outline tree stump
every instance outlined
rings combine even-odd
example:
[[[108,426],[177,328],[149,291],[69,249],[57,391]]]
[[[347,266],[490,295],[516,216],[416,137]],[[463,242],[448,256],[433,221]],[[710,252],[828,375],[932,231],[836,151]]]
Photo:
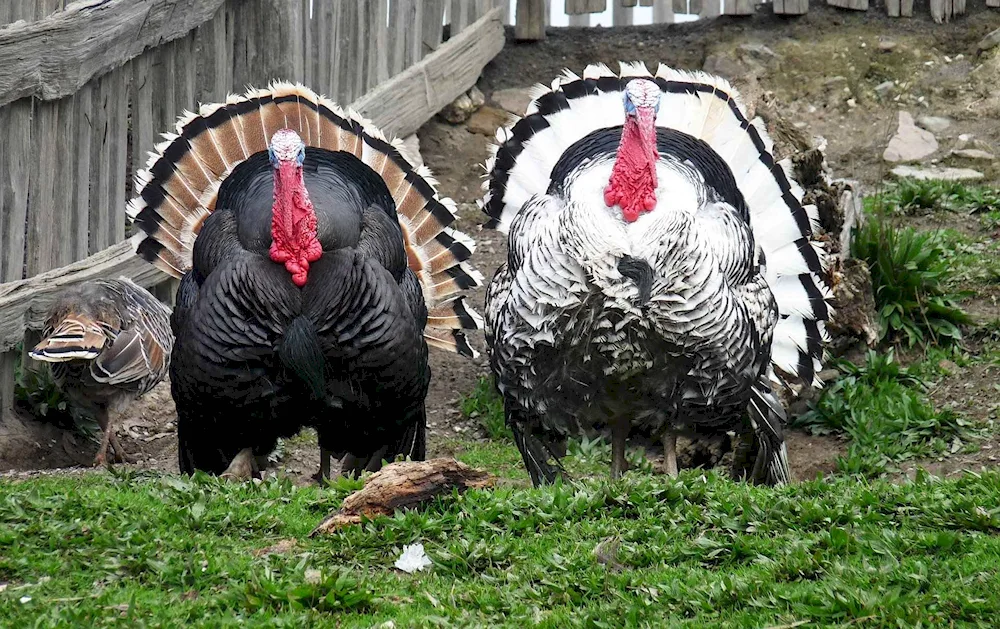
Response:
[[[399,462],[388,465],[370,477],[363,488],[347,497],[339,511],[331,515],[311,532],[310,536],[334,531],[342,527],[360,523],[364,517],[370,518],[379,515],[392,515],[396,510],[413,508],[439,495],[449,493],[454,489],[461,491],[491,487],[495,482],[495,477],[484,471],[473,468],[453,459],[437,458],[421,462]]]

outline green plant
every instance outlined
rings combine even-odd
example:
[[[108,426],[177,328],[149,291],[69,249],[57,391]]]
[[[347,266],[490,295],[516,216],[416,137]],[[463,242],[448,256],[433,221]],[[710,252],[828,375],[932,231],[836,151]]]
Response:
[[[916,210],[934,210],[980,212],[988,212],[1000,209],[1000,194],[996,189],[984,186],[978,186],[952,181],[903,179],[887,188],[881,196],[884,204],[908,212]]]
[[[855,256],[866,261],[871,271],[875,300],[880,320],[880,340],[888,337],[906,341],[909,346],[928,341],[943,342],[961,339],[960,325],[970,323],[972,319],[955,303],[956,296],[946,292],[941,285],[949,279],[950,271],[944,239],[940,232],[932,231],[919,232],[911,228],[896,228],[879,214],[874,214],[854,235],[852,250]]]
[[[936,411],[927,399],[923,382],[909,370],[899,364],[891,350],[883,354],[868,351],[864,365],[859,366],[843,360],[837,365],[843,375],[826,389],[809,411],[793,421],[794,425],[808,429],[814,434],[845,433],[851,440],[847,454],[838,461],[839,468],[848,473],[876,476],[886,471],[889,464],[923,456],[939,455],[962,448],[965,442],[978,436],[978,431],[959,415],[949,410]]]
[[[494,385],[492,377],[483,377],[479,378],[473,391],[461,400],[461,410],[463,415],[468,418],[477,420],[484,428],[491,439],[502,439],[513,440],[513,435],[505,421],[503,402]]]
[[[48,367],[40,370],[24,369],[19,361],[15,370],[15,399],[20,408],[38,419],[68,430],[74,430],[92,438],[100,432],[95,419],[71,403],[65,395],[57,386]]]

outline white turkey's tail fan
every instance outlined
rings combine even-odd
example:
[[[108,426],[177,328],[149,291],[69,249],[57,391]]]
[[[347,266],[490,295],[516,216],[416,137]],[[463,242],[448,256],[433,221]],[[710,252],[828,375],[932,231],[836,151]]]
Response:
[[[228,96],[226,103],[202,105],[198,114],[187,112],[179,118],[175,133],[162,134],[165,139],[150,156],[146,169],[136,174],[137,196],[129,202],[128,215],[139,229],[133,239],[137,254],[167,273],[178,278],[191,268],[193,244],[205,219],[214,208],[219,186],[240,162],[267,148],[271,135],[285,127],[297,132],[307,146],[353,154],[382,178],[395,201],[409,264],[420,282],[430,314],[425,335],[429,345],[470,356],[477,355],[462,330],[482,329],[483,319],[456,294],[482,284],[482,275],[467,263],[474,250],[474,240],[448,226],[457,218],[453,200],[436,195],[435,181],[426,167],[414,165],[403,156],[400,140],[387,140],[381,131],[354,111],[345,111],[302,85],[279,82],[264,90],[250,90],[243,96]]]
[[[497,131],[493,155],[487,160],[482,209],[491,219],[488,225],[505,232],[528,198],[548,191],[552,169],[566,149],[592,132],[624,124],[623,92],[628,81],[641,77],[655,82],[663,91],[656,126],[673,129],[702,140],[727,163],[749,212],[751,228],[765,255],[765,276],[777,300],[780,316],[772,345],[772,365],[812,386],[820,384],[815,373],[820,369],[832,294],[824,280],[826,265],[824,251],[812,237],[819,220],[815,205],[802,206],[803,190],[791,176],[791,160],[774,161],[771,141],[760,118],[750,121],[737,93],[726,80],[700,72],[682,72],[661,64],[653,76],[642,63],[622,64],[618,74],[603,65],[588,65],[581,77],[568,70],[548,87],[536,85],[534,98],[523,116]]]

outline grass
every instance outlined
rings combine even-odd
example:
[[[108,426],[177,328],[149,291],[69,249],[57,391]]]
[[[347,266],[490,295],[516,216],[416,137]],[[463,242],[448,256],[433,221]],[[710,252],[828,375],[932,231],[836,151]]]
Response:
[[[503,406],[503,402],[498,393],[491,377],[483,376],[478,379],[473,391],[462,399],[460,403],[461,412],[466,418],[476,420],[484,429],[491,439],[513,440],[513,435],[505,420]]]
[[[850,438],[847,454],[838,458],[837,464],[839,471],[873,477],[885,473],[896,463],[922,457],[928,457],[958,452],[981,433],[960,415],[950,410],[935,410],[926,397],[924,383],[915,373],[901,366],[895,359],[892,351],[881,354],[869,351],[864,365],[858,366],[846,361],[839,362],[841,376],[823,391],[819,399],[808,412],[794,420],[794,425],[804,428],[815,434],[844,434]]]
[[[919,211],[942,211],[981,213],[988,213],[1000,211],[1000,192],[990,186],[973,185],[956,181],[903,179],[888,187],[880,196],[882,203],[907,213],[913,213]]]
[[[908,345],[949,342],[961,339],[961,326],[972,321],[958,304],[959,295],[949,291],[944,287],[951,280],[952,271],[945,234],[938,231],[918,231],[910,227],[902,228],[894,227],[881,213],[871,214],[863,227],[855,232],[851,253],[867,262],[872,278],[874,295],[880,321],[880,340],[905,341]]]
[[[200,476],[192,479],[144,474],[56,477],[0,484],[0,626],[378,627],[391,620],[395,626],[632,626],[753,627],[808,622],[830,627],[853,622],[862,627],[960,625],[991,626],[1000,610],[996,565],[1000,558],[1000,475],[992,473],[945,482],[923,476],[913,483],[814,481],[775,490],[731,482],[715,475],[686,472],[678,479],[632,473],[619,483],[596,480],[539,489],[507,487],[438,499],[422,511],[381,518],[314,540],[306,535],[358,483],[342,481],[330,489],[298,488],[279,480],[240,485]],[[420,541],[435,564],[427,571],[408,576],[391,568],[403,545]]]

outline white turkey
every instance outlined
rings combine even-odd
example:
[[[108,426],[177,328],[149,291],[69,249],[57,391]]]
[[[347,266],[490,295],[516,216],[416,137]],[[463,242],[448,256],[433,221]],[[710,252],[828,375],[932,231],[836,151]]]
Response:
[[[790,480],[783,429],[785,413],[769,382],[784,376],[816,386],[830,309],[823,251],[812,237],[818,219],[815,207],[801,205],[802,191],[791,175],[791,163],[774,161],[771,142],[760,120],[749,121],[737,93],[725,80],[702,73],[678,71],[661,65],[653,77],[642,64],[621,64],[620,74],[603,65],[589,65],[581,78],[568,70],[548,87],[538,86],[524,117],[498,131],[494,156],[488,160],[483,209],[491,217],[490,226],[508,233],[509,257],[492,278],[486,301],[486,335],[496,384],[503,398],[506,418],[534,484],[553,481],[567,436],[602,434],[611,438],[613,478],[626,471],[625,449],[628,438],[663,439],[666,473],[677,474],[676,436],[738,434],[745,444],[756,442],[754,465],[739,472],[757,482],[780,484]]]
[[[482,320],[457,294],[481,283],[481,275],[466,263],[474,248],[472,239],[448,227],[455,219],[454,202],[438,196],[428,170],[412,164],[398,151],[402,143],[391,141],[367,121],[300,85],[277,83],[185,115],[137,178],[139,193],[129,208],[140,230],[134,240],[139,255],[181,280],[171,324],[177,336],[169,372],[178,414],[179,462],[183,474],[199,470],[245,477],[253,473],[254,461],[273,451],[278,439],[292,436],[305,426],[315,427],[323,453],[322,476],[327,473],[328,451],[345,458],[346,472],[373,470],[400,454],[421,461],[425,453],[425,400],[429,384],[428,345],[472,355],[462,329],[479,329]]]

